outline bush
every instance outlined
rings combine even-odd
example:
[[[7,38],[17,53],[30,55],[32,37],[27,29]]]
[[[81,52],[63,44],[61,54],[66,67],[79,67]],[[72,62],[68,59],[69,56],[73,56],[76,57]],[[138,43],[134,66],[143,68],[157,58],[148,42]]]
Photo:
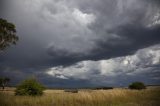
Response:
[[[32,95],[30,96],[42,95],[43,94],[43,90],[45,89],[43,85],[38,82],[37,80],[32,78],[33,79],[28,79],[23,81],[20,85],[18,85],[15,91],[15,95]]]
[[[144,84],[145,83],[139,82],[133,82],[130,86],[129,84],[129,88],[132,89],[139,89],[137,90],[145,89],[146,88]]]
[[[63,91],[65,92],[69,92],[74,93],[78,93],[78,89],[67,89]]]
[[[98,88],[93,88],[93,90],[106,90],[113,89],[113,87],[96,87]]]

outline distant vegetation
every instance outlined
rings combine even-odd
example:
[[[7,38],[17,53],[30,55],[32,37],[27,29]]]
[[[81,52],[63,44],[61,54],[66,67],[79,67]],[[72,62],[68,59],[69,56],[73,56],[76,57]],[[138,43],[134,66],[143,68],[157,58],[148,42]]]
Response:
[[[128,86],[130,87],[128,88],[133,89],[137,89],[138,90],[145,89],[147,87],[143,84],[145,83],[139,82],[134,82]]]
[[[104,90],[113,89],[113,87],[98,87],[93,89],[97,90]]]
[[[78,89],[67,89],[63,91],[65,92],[69,92],[74,93],[78,93]]]
[[[18,85],[15,91],[15,95],[29,95],[33,96],[42,95],[43,94],[43,90],[46,88],[41,84],[34,78],[29,78],[31,79],[27,79],[23,81],[20,85]]]

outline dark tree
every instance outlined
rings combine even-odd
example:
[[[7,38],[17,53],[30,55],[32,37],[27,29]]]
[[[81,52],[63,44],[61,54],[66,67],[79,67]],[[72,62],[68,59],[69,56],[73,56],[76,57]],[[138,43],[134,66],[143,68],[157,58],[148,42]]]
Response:
[[[0,78],[0,85],[4,91],[6,85],[9,83],[10,79],[6,77],[2,78]]]
[[[16,34],[16,30],[15,25],[11,23],[4,19],[0,18],[0,51],[3,50],[7,47],[11,45],[12,44],[16,44],[16,43],[18,40],[18,36]]]

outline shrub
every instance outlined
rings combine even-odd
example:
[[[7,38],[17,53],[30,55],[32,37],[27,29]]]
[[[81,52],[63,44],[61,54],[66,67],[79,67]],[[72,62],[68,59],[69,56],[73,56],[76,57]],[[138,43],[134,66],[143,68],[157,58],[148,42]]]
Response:
[[[95,90],[106,90],[113,89],[113,87],[99,87],[95,88]]]
[[[145,83],[139,82],[134,82],[128,86],[130,87],[128,88],[133,89],[139,89],[137,90],[145,89],[146,88],[144,84]]]
[[[78,93],[78,89],[67,89],[63,91],[65,92],[69,92],[74,93]]]
[[[32,78],[31,79],[27,79],[23,81],[20,85],[18,85],[15,91],[15,95],[32,95],[30,96],[42,95],[43,94],[43,90],[45,89],[43,85],[39,83],[36,79]]]

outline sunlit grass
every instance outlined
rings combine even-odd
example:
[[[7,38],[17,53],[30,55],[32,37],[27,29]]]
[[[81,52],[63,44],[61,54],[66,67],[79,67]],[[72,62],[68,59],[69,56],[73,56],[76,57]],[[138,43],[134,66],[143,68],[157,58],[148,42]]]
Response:
[[[15,96],[13,90],[9,91],[0,91],[0,106],[160,106],[160,89],[158,88],[148,88],[150,89],[142,90],[135,90],[123,89],[103,90],[79,90],[79,92],[77,93],[73,93],[65,92],[62,90],[48,90],[44,91],[44,95],[42,96]]]

